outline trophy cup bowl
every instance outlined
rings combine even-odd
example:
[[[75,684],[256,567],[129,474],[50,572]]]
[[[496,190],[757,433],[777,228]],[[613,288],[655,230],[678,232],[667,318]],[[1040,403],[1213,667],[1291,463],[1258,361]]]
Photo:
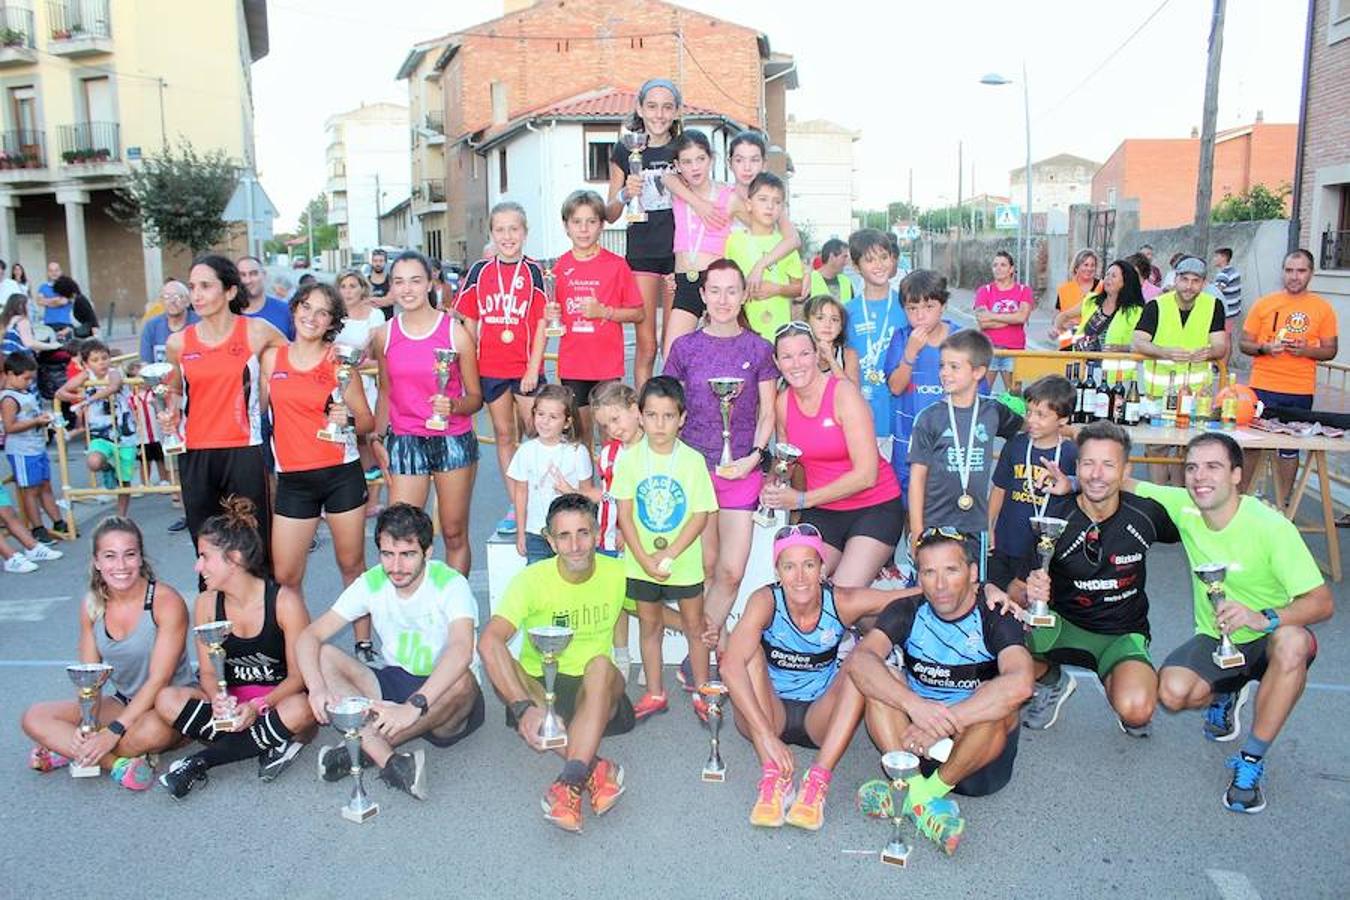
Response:
[[[378,804],[372,801],[364,790],[360,731],[373,714],[372,701],[364,697],[352,696],[343,698],[326,706],[330,722],[342,734],[351,764],[351,772],[354,782],[351,798],[341,809],[342,818],[360,824],[375,816],[379,810]]]
[[[920,761],[915,754],[905,751],[891,751],[884,754],[881,759],[882,768],[890,779],[893,794],[892,811],[892,839],[880,853],[881,862],[902,868],[906,866],[912,849],[903,836],[904,801],[908,782],[919,771]]]
[[[1037,550],[1042,571],[1048,572],[1058,538],[1062,535],[1067,526],[1067,520],[1055,517],[1035,516],[1029,520],[1034,533],[1038,535]],[[1047,601],[1034,601],[1029,605],[1025,619],[1031,627],[1052,627],[1056,624],[1057,616],[1049,610]]]
[[[714,377],[707,379],[710,389],[719,400],[722,423],[722,449],[717,471],[718,476],[728,477],[723,470],[731,465],[733,460],[730,439],[730,416],[732,403],[742,393],[746,379],[737,377]]]
[[[232,623],[227,620],[219,620],[195,626],[193,632],[206,647],[211,660],[217,687],[217,694],[212,703],[213,717],[210,724],[216,732],[232,732],[242,720],[237,709],[237,702],[234,697],[228,694],[224,667],[225,657],[223,642],[231,633]]]
[[[775,461],[772,468],[776,478],[776,484],[785,485],[790,483],[790,472],[793,465],[802,456],[802,451],[794,445],[784,442],[777,442],[772,445],[772,454]],[[777,521],[776,512],[767,508],[761,503],[753,515],[754,523],[762,527],[772,527]]]
[[[1219,605],[1226,599],[1224,581],[1226,576],[1227,564],[1221,563],[1207,563],[1193,567],[1193,572],[1204,586],[1211,604],[1216,613]],[[1220,629],[1220,642],[1210,657],[1215,665],[1222,669],[1229,669],[1243,666],[1246,662],[1245,656],[1233,643],[1229,634]]]
[[[724,683],[717,681],[709,681],[699,686],[699,693],[708,704],[708,721],[710,732],[710,755],[701,773],[702,782],[724,783],[726,767],[720,755],[720,730],[723,720],[723,703],[728,695],[728,690]]]
[[[625,128],[620,131],[620,141],[629,152],[629,175],[642,175],[642,153],[648,143],[648,134],[641,130],[630,130]],[[648,216],[641,204],[640,195],[629,198],[626,207],[626,222],[648,222]]]
[[[80,710],[79,732],[85,736],[97,731],[97,721],[94,710],[103,686],[113,672],[112,666],[102,663],[69,664],[66,668],[68,676],[76,688]],[[96,777],[102,773],[97,763],[91,766],[83,766],[72,760],[69,766],[71,778]]]
[[[566,334],[567,329],[560,317],[560,310],[556,295],[556,277],[551,269],[546,269],[543,274],[544,290],[546,297],[546,308],[549,312],[545,320],[544,333],[547,338],[560,338]]]
[[[165,397],[168,387],[163,383],[173,374],[175,367],[171,362],[150,363],[141,368],[140,377],[150,390],[152,403],[157,414],[166,410]],[[164,453],[169,456],[181,454],[185,449],[181,439],[176,432],[162,435],[161,446]]]
[[[537,733],[542,748],[553,749],[565,747],[568,740],[564,724],[555,711],[555,684],[557,672],[557,658],[571,642],[575,631],[565,626],[552,625],[530,628],[527,633],[530,641],[540,654],[545,684],[545,714]]]
[[[447,348],[438,348],[434,350],[435,360],[435,371],[438,394],[443,394],[449,384],[450,366],[457,361],[458,353],[454,350]],[[432,416],[425,420],[425,427],[434,431],[445,431],[448,426],[447,419],[433,412]]]

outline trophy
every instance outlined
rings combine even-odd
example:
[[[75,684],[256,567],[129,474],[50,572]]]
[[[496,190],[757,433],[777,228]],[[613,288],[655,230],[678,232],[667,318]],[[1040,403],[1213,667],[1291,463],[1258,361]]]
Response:
[[[354,781],[351,799],[341,809],[342,818],[360,824],[375,816],[379,810],[378,804],[372,801],[364,790],[362,774],[360,731],[372,715],[372,702],[365,697],[353,696],[344,698],[327,706],[327,710],[331,724],[343,734],[344,743],[351,762],[351,771]]]
[[[447,348],[438,348],[434,350],[435,356],[435,371],[438,394],[443,394],[449,384],[450,372],[450,366],[456,362],[458,355],[457,351]],[[448,426],[447,419],[433,412],[432,416],[425,420],[425,427],[434,431],[445,431]]]
[[[1224,584],[1227,565],[1222,563],[1210,563],[1197,566],[1192,570],[1204,586],[1210,601],[1216,613],[1219,605],[1226,599]],[[1229,634],[1220,628],[1221,636],[1219,644],[1211,656],[1213,663],[1222,670],[1244,666],[1246,662],[1245,656],[1233,643]]]
[[[776,442],[772,448],[772,453],[775,460],[773,470],[779,485],[786,485],[790,483],[790,469],[796,461],[802,455],[802,451],[794,445],[783,442]],[[753,516],[754,523],[762,527],[772,527],[776,522],[776,512],[768,508],[761,502]]]
[[[232,623],[226,619],[194,626],[194,632],[207,648],[216,680],[217,688],[217,695],[212,702],[213,717],[211,721],[212,728],[217,732],[229,732],[234,730],[242,719],[237,709],[237,699],[227,693],[225,669],[225,651],[222,643],[231,633]]]
[[[571,641],[574,633],[572,629],[566,626],[553,625],[528,628],[529,639],[541,656],[545,687],[545,714],[538,731],[541,746],[545,749],[565,748],[568,741],[564,725],[555,710],[555,683],[558,669],[557,659]]]
[[[556,277],[551,268],[544,270],[543,279],[546,298],[546,309],[550,310],[549,314],[546,319],[544,330],[546,337],[562,337],[566,332],[566,327],[561,318],[556,293]]]
[[[741,394],[746,380],[738,377],[715,377],[707,379],[712,392],[719,399],[722,423],[722,448],[720,460],[716,471],[719,476],[726,477],[725,469],[729,467],[733,461],[730,437],[730,416],[732,403]]]
[[[102,663],[68,665],[66,669],[68,676],[77,689],[80,712],[79,732],[87,737],[98,729],[95,707],[100,697],[102,687],[113,671],[112,666]],[[83,766],[72,760],[69,766],[71,776],[79,778],[95,777],[101,774],[100,765]]]
[[[621,130],[620,137],[621,142],[629,152],[629,175],[641,175],[643,171],[642,153],[648,142],[648,134],[643,130],[630,130],[625,128]],[[630,223],[641,222],[648,222],[648,217],[641,204],[641,199],[639,194],[629,198],[626,207],[625,220]]]
[[[352,380],[354,370],[365,354],[362,348],[344,344],[335,344],[334,355],[337,363],[335,373],[338,384],[332,395],[332,402],[339,404],[344,402],[345,393]],[[354,429],[349,425],[337,425],[329,421],[317,433],[318,439],[336,443],[347,443],[354,434]]]
[[[881,862],[899,867],[905,867],[912,849],[904,839],[903,824],[907,783],[919,772],[920,762],[917,756],[905,751],[889,751],[882,756],[881,765],[891,780],[892,796],[892,838],[880,853]]]
[[[1029,519],[1033,532],[1038,535],[1037,550],[1040,560],[1040,568],[1048,574],[1056,543],[1068,524],[1066,520],[1054,517],[1036,516]],[[1054,627],[1058,618],[1049,609],[1047,600],[1039,600],[1031,602],[1026,615],[1026,623],[1032,627]]]
[[[710,755],[702,770],[701,779],[706,782],[725,782],[725,765],[720,755],[720,730],[723,719],[722,705],[728,694],[728,688],[720,681],[709,681],[699,687],[699,693],[708,704],[708,722],[711,734],[711,746]]]
[[[166,361],[143,366],[140,373],[140,378],[150,388],[151,400],[157,416],[166,411],[165,399],[168,389],[164,382],[174,372],[174,365]],[[185,449],[182,439],[176,432],[163,434],[160,444],[164,455],[169,456],[181,454]]]

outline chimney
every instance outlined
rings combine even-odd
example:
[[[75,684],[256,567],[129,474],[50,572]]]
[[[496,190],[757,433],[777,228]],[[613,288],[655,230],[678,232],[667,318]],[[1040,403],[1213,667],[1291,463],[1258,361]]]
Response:
[[[1264,117],[1263,110],[1257,109],[1255,117],[1255,123],[1260,124],[1264,122]]]
[[[1190,139],[1199,139],[1199,130],[1197,126],[1193,126],[1190,132]]]

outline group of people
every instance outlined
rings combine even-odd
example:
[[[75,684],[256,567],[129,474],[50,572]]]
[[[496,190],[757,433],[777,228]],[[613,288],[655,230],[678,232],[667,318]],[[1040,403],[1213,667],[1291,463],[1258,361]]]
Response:
[[[1317,646],[1309,627],[1331,616],[1332,596],[1294,525],[1239,489],[1245,462],[1230,435],[1203,432],[1185,449],[1183,489],[1131,481],[1129,432],[1107,421],[1072,430],[1074,388],[1055,375],[1024,387],[1025,415],[989,393],[999,348],[1023,333],[1032,298],[1002,253],[977,301],[978,328],[962,329],[946,316],[947,280],[923,269],[898,280],[894,238],[867,228],[823,247],[821,267],[804,276],[781,181],[764,170],[763,136],[742,133],[728,147],[736,184],[715,183],[707,137],[679,129],[680,91],[666,79],[644,84],[631,126],[647,131],[642,174],[629,174],[627,151],[615,146],[609,197],[578,190],[559,211],[572,246],[547,271],[524,254],[528,223],[517,203],[498,203],[489,216],[493,255],[471,266],[453,303],[436,303],[428,261],[404,251],[382,271],[395,313],[386,321],[360,272],[301,287],[282,311],[266,299],[257,260],[200,256],[185,289],[164,299],[169,322],[151,346],[172,368],[160,430],[183,435],[182,499],[200,581],[192,621],[230,620],[224,677],[230,699],[216,697],[210,657],[198,642],[199,676],[187,664],[187,604],[153,574],[136,524],[114,516],[96,528],[79,655],[115,667],[96,733],[80,734],[73,702],[38,704],[23,717],[37,771],[97,762],[128,788],[152,784],[151,754],[200,742],[158,779],[182,800],[218,765],[256,757],[264,781],[284,771],[338,698],[357,694],[377,701],[362,749],[389,785],[426,798],[425,751],[403,747],[415,736],[448,748],[483,724],[487,685],[505,706],[505,723],[537,752],[545,698],[540,654],[521,634],[539,625],[567,626],[573,639],[557,658],[556,702],[569,736],[541,805],[550,823],[580,832],[585,797],[600,816],[624,793],[625,770],[600,745],[672,706],[664,684],[663,630],[683,631],[689,651],[675,673],[699,718],[710,715],[704,688],[721,675],[739,729],[762,763],[751,823],[819,829],[834,768],[862,723],[879,751],[905,750],[923,758],[903,809],[922,833],[952,854],[967,826],[953,795],[991,795],[1011,779],[1021,731],[1053,726],[1075,684],[1065,664],[1096,672],[1127,736],[1146,737],[1156,708],[1205,710],[1205,737],[1235,740],[1252,681],[1261,681],[1252,728],[1234,757],[1226,808],[1259,812],[1265,755],[1300,695]],[[472,552],[465,532],[479,453],[472,417],[486,404],[513,509],[517,551],[528,563],[484,624],[467,584]],[[1216,607],[1194,577],[1195,635],[1154,668],[1145,566],[1151,544],[1180,541],[1192,564],[1227,562],[1227,599]],[[321,516],[328,524],[344,589],[330,610],[310,621],[302,598],[307,552]],[[1206,332],[1173,321],[1209,322],[1179,277],[1176,290],[1158,295],[1156,345]],[[1248,321],[1258,358],[1314,359],[1329,346],[1319,327],[1272,337]],[[1079,327],[1111,343],[1120,280],[1138,290],[1138,267],[1119,262]],[[774,581],[751,592],[739,617],[732,617],[757,527],[771,521]],[[367,569],[364,533],[368,495],[362,451],[386,477],[390,502],[374,521],[378,565]],[[626,258],[600,247],[600,233],[638,198],[646,219],[629,223]],[[1044,570],[1038,563],[1031,519],[1051,515],[1067,521]],[[635,703],[627,693],[629,615],[637,616],[645,690]],[[338,381],[336,344],[363,348],[374,378]],[[331,744],[317,754],[321,777],[337,782],[352,769],[345,747]],[[1225,634],[1244,651],[1242,667],[1222,669],[1209,657]],[[625,384],[624,324],[637,332],[636,377]],[[422,508],[434,488],[444,561],[433,559],[434,526]],[[1055,624],[1028,629],[1025,608],[1046,601]],[[558,325],[556,383],[546,381],[545,347]],[[351,655],[330,642],[350,624],[356,636]],[[864,812],[885,814],[876,791],[862,792]],[[862,280],[856,295],[842,272],[845,254]],[[789,744],[816,752],[802,772]]]

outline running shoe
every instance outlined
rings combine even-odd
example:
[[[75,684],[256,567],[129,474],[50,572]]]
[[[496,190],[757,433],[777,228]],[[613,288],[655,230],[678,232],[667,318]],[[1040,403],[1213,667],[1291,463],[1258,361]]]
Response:
[[[955,800],[945,797],[931,800],[922,807],[910,807],[905,810],[905,816],[913,822],[918,833],[937,843],[948,856],[954,855],[964,834],[965,822],[959,812],[959,807]]]
[[[880,779],[872,779],[865,782],[858,788],[856,799],[858,809],[865,817],[877,819],[892,819],[894,814],[894,799],[890,782]]]
[[[172,763],[168,771],[159,777],[159,782],[175,800],[181,800],[198,786],[205,787],[209,781],[208,766],[199,756],[194,755],[179,759]]]
[[[795,797],[791,775],[784,775],[776,764],[768,763],[763,766],[757,792],[757,798],[750,815],[750,823],[755,826],[768,827],[782,827],[787,809],[793,802]]]
[[[375,664],[377,660],[377,656],[372,642],[367,640],[365,641],[356,641],[354,645],[354,656],[361,662],[369,666]]]
[[[180,517],[167,527],[167,530],[172,533],[176,533],[181,532],[187,529],[187,522],[185,517]]]
[[[409,753],[396,753],[391,755],[382,769],[379,778],[391,787],[403,791],[420,800],[425,800],[427,796],[425,784],[425,752],[419,749]]]
[[[279,747],[273,747],[258,756],[258,778],[264,782],[271,782],[275,780],[292,764],[305,745],[297,741],[292,740]]]
[[[49,531],[50,536],[62,541],[73,540],[71,533],[67,529],[64,523],[58,522],[54,522]]]
[[[36,571],[39,567],[23,553],[16,552],[4,561],[3,570],[8,573],[15,574],[24,574]]]
[[[610,810],[624,791],[624,771],[622,766],[612,761],[599,757],[587,779],[585,787],[589,795],[592,808],[597,817]]]
[[[800,790],[785,819],[787,824],[807,830],[816,831],[822,827],[824,806],[830,783],[830,771],[821,767],[812,765],[802,780]]]
[[[560,780],[555,780],[541,800],[541,804],[546,820],[563,830],[575,833],[582,833],[582,786],[568,784]]]
[[[705,724],[708,722],[709,708],[708,702],[697,694],[692,697],[691,701],[694,711],[700,720]]]
[[[54,561],[62,558],[64,553],[50,546],[40,543],[35,543],[34,547],[23,552],[23,554],[30,560],[35,562]]]
[[[697,685],[693,673],[690,657],[686,656],[677,669],[676,674],[676,678],[684,691],[688,693],[697,693]]]
[[[29,767],[40,773],[46,773],[69,765],[70,759],[59,753],[39,745],[32,748],[29,758]]]
[[[143,756],[130,757],[117,757],[109,773],[112,780],[126,788],[137,792],[147,790],[153,785],[154,779],[153,765]]]
[[[663,713],[668,710],[668,701],[665,694],[645,693],[634,707],[635,719],[640,721],[654,714]]]
[[[514,509],[510,509],[507,513],[499,522],[496,529],[497,533],[504,535],[515,535],[517,528],[516,515]]]
[[[1131,737],[1136,738],[1149,738],[1151,735],[1151,721],[1139,726],[1134,726],[1128,725],[1117,715],[1118,724],[1122,732]]]
[[[1233,778],[1223,798],[1223,803],[1226,808],[1235,812],[1254,814],[1263,810],[1266,804],[1260,783],[1264,773],[1264,760],[1250,760],[1241,753],[1237,753],[1227,759],[1225,765],[1234,771]]]
[[[318,774],[324,781],[333,782],[340,781],[350,775],[351,765],[350,757],[345,745],[341,743],[321,747],[318,754]],[[375,763],[363,750],[361,754],[363,768],[376,768]]]
[[[1216,694],[1206,711],[1202,728],[1202,732],[1207,739],[1218,742],[1231,742],[1241,733],[1241,710],[1248,700],[1252,685],[1249,680],[1237,693]]]
[[[39,525],[31,529],[32,536],[36,542],[47,545],[51,545],[55,543],[55,539],[49,534],[45,526]]]
[[[1046,730],[1055,724],[1062,706],[1076,688],[1076,682],[1064,669],[1060,668],[1057,680],[1052,684],[1047,685],[1039,681],[1036,682],[1033,696],[1022,714],[1022,723],[1024,727],[1037,730]]]
[[[371,482],[381,479],[382,473],[379,467],[373,467],[364,471],[364,478],[366,482]]]

